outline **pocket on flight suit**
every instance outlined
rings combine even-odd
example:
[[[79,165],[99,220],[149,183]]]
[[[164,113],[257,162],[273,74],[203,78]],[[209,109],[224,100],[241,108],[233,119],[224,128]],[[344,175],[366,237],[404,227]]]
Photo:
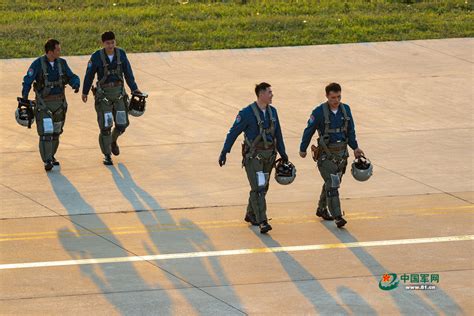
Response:
[[[66,110],[64,106],[55,111],[53,115],[54,133],[57,134],[61,134],[63,130],[63,128],[65,121]]]
[[[105,100],[99,100],[101,101],[97,101],[95,106],[97,114],[97,118],[100,130],[101,129],[108,129],[112,127],[113,123],[113,119],[112,106],[108,104]]]
[[[129,123],[128,116],[128,110],[126,104],[126,100],[123,96],[115,102],[114,106],[114,110],[115,124],[117,125],[124,126],[128,127]]]

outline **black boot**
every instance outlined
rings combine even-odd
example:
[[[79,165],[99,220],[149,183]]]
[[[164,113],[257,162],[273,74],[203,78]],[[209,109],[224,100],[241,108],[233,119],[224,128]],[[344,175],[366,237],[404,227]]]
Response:
[[[335,218],[335,222],[338,228],[340,228],[344,226],[347,222],[346,220],[341,217],[343,216],[340,216]]]
[[[256,220],[255,215],[250,213],[247,213],[244,219],[245,221],[250,223],[254,226],[259,226],[259,225]]]
[[[261,222],[259,226],[260,226],[260,233],[263,234],[267,233],[268,231],[272,230],[272,228],[270,224],[269,225],[267,221],[262,221],[264,222]]]
[[[56,159],[53,155],[52,160],[52,164],[55,166],[59,166],[60,164],[58,160],[56,160]]]
[[[113,155],[118,156],[120,154],[120,150],[118,145],[116,141],[111,143],[111,150]]]
[[[316,215],[319,217],[323,218],[325,220],[334,220],[334,219],[329,213],[328,209],[327,208],[323,208],[319,207],[317,209]]]
[[[44,163],[44,167],[46,171],[50,171],[53,167],[53,164],[51,160],[49,160]]]
[[[103,164],[106,165],[113,165],[113,163],[112,159],[110,155],[105,155],[104,157]]]

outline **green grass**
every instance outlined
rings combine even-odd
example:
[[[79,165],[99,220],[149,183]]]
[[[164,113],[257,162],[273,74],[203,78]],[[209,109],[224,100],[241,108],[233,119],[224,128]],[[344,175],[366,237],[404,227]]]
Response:
[[[473,0],[416,1],[412,0],[392,1],[373,0],[343,1],[332,0],[252,1],[196,1],[190,0],[184,4],[180,1],[126,0],[122,1],[86,0],[81,1],[63,0],[44,1],[32,0],[13,1],[9,0],[0,0],[0,58],[31,57],[42,55],[44,42],[50,37],[60,40],[64,55],[88,55],[100,46],[100,34],[106,30],[112,30],[116,33],[118,44],[129,52],[145,52],[301,45],[442,38],[459,37],[470,37],[474,36]]]

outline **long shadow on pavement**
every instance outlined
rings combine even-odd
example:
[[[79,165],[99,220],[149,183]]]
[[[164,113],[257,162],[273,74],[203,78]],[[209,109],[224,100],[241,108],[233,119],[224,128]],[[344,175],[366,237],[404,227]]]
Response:
[[[419,315],[424,314],[435,315],[439,314],[421,298],[413,291],[408,291],[399,288],[391,291],[387,291],[391,296],[402,315]],[[356,248],[348,248],[371,273],[378,281],[383,274],[391,272],[384,267],[370,254],[362,247]],[[433,303],[447,315],[458,315],[462,314],[462,310],[445,292],[438,288],[438,289],[425,294],[433,301]],[[322,223],[326,229],[336,236],[342,243],[348,243],[359,242],[348,230],[336,228],[333,222],[322,221]]]
[[[84,259],[106,257],[124,257],[132,255],[122,247],[121,243],[114,234],[95,212],[93,208],[83,199],[80,193],[68,179],[60,173],[48,173],[49,180],[57,197],[70,215],[77,215],[79,210],[89,215],[79,215],[84,225],[79,224],[79,219],[71,218],[76,231],[72,231],[68,228],[58,229],[58,237],[63,247],[73,259]],[[138,272],[132,263],[125,262],[121,263],[106,263],[90,265],[78,265],[81,273],[93,281],[104,296],[121,314],[136,314],[138,310],[132,299],[126,299],[118,293],[153,290],[158,287],[150,287]],[[166,315],[166,308],[171,307],[171,302],[165,291],[151,292],[146,293],[151,302],[161,302],[156,308],[160,310],[160,314]],[[101,234],[105,234],[106,238],[101,238],[84,228],[99,229]]]
[[[318,314],[325,315],[349,315],[349,313],[329,294],[318,280],[296,260],[293,256],[286,252],[278,252],[274,254],[280,262],[295,286],[296,286],[301,294],[305,296],[307,300],[311,303]],[[281,244],[272,238],[271,235],[261,235],[257,230],[253,230],[255,233],[267,247],[281,247]],[[360,300],[360,304],[362,304],[366,301]]]
[[[337,288],[337,292],[339,296],[346,306],[351,310],[352,314],[357,315],[372,316],[377,315],[377,312],[372,308],[368,302],[363,299],[360,295],[351,289],[345,286],[341,286]]]
[[[135,213],[143,226],[148,232],[149,238],[154,245],[143,243],[143,247],[147,250],[148,254],[186,252],[199,252],[216,250],[206,233],[189,219],[181,219],[178,224],[167,210],[162,208],[153,196],[140,187],[133,179],[125,165],[118,163],[118,169],[113,166],[110,170],[117,187],[122,194],[130,203],[135,210],[143,210]],[[202,258],[175,259],[158,262],[155,264],[169,273],[190,284],[200,283],[209,286],[225,286],[230,284],[217,257]],[[233,302],[237,302],[237,306],[241,306],[237,295],[229,285],[224,289]],[[221,300],[201,289],[202,291],[232,308],[237,313],[243,313],[242,311],[230,304]],[[208,310],[205,312],[223,312],[218,310]],[[187,295],[187,300],[192,303],[192,297]],[[165,224],[166,230],[160,230]],[[210,266],[209,271],[205,266]]]

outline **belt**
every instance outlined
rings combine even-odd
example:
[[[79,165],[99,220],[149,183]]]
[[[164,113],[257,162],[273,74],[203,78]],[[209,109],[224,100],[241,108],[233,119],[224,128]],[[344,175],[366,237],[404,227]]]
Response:
[[[115,82],[105,83],[100,85],[101,88],[109,88],[121,86],[123,85],[122,81],[113,81]]]
[[[58,94],[56,95],[50,95],[43,97],[43,100],[48,101],[59,101],[64,100],[64,95],[62,94]]]
[[[333,146],[328,146],[328,151],[332,153],[339,152],[343,151],[347,149],[347,145],[345,144],[341,145]]]
[[[273,143],[268,145],[268,148],[265,148],[264,143],[260,143],[256,145],[255,144],[255,149],[258,150],[270,150],[275,148],[274,144]]]

